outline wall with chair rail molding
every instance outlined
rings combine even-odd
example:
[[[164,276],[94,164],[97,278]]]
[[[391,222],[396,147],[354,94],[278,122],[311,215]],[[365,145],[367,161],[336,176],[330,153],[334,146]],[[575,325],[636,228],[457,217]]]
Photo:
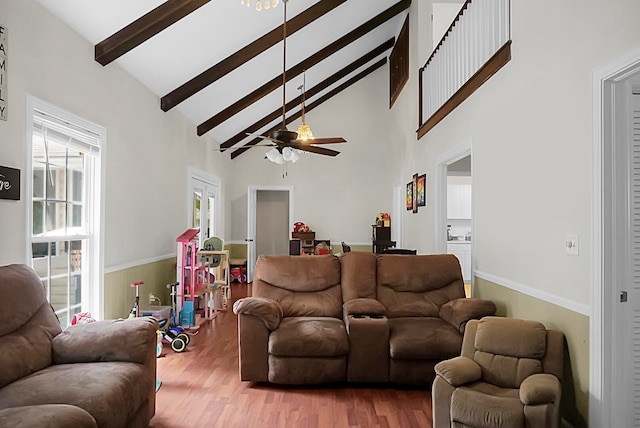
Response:
[[[558,305],[517,290],[510,286],[486,280],[476,275],[474,285],[474,297],[495,301],[498,310],[496,315],[508,317],[535,320],[541,322],[548,328],[563,331],[567,344],[568,358],[565,354],[565,372],[563,382],[563,400],[561,404],[561,414],[563,418],[570,426],[579,427],[588,421],[589,409],[589,369],[590,365],[589,352],[589,316]],[[570,365],[570,371],[566,369]]]

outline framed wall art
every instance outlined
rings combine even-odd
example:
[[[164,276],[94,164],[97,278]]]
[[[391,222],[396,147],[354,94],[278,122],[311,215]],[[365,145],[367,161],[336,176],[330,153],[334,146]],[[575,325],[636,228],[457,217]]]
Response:
[[[418,211],[417,195],[418,183],[418,175],[417,173],[413,175],[412,183],[413,195],[412,201],[413,203],[412,207],[413,211],[413,213],[417,213]]]
[[[417,188],[416,193],[417,205],[420,206],[426,206],[426,174],[425,174],[418,176],[417,183]]]
[[[413,209],[413,182],[410,182],[406,184],[406,210],[409,210],[408,211]]]

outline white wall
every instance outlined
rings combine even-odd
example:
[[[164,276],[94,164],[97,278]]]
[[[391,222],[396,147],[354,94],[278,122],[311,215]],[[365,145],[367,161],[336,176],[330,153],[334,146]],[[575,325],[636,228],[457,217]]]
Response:
[[[635,0],[597,1],[558,1],[545,0],[534,2],[512,1],[512,60],[459,107],[414,145],[409,138],[403,170],[408,181],[410,171],[427,172],[429,207],[417,215],[409,215],[405,223],[406,239],[427,252],[433,248],[434,208],[434,181],[437,158],[446,151],[471,139],[473,143],[475,268],[479,271],[588,307],[590,287],[592,163],[592,71],[640,46],[640,27],[636,24],[640,11],[640,3]],[[564,240],[568,233],[578,233],[580,237],[580,256],[565,255]]]
[[[28,232],[25,204],[29,198],[24,184],[27,155],[25,151],[25,94],[30,94],[107,128],[106,156],[105,235],[105,267],[110,267],[163,256],[175,252],[175,237],[187,228],[187,167],[192,165],[213,175],[224,176],[227,163],[206,139],[196,137],[194,126],[177,111],[162,113],[158,98],[114,63],[104,68],[93,60],[93,46],[32,1],[0,2],[0,23],[9,29],[9,121],[0,121],[0,164],[22,170],[22,197],[19,203],[0,201],[0,265],[25,261]]]

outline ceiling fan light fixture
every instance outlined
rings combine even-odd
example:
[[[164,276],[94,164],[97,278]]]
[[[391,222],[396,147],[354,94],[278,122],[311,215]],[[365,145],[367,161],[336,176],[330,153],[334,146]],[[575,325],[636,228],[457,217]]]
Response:
[[[292,159],[293,151],[291,148],[287,147],[285,147],[282,152],[282,154],[284,161],[291,161]]]
[[[300,159],[300,155],[298,150],[292,150],[291,159],[291,163],[295,163]]]
[[[310,126],[305,123],[301,123],[303,124],[300,124],[297,130],[298,136],[298,140],[305,141],[311,139],[313,139],[313,134],[311,130]]]
[[[266,153],[266,158],[270,161],[275,163],[277,158],[280,154],[276,148],[274,147]]]

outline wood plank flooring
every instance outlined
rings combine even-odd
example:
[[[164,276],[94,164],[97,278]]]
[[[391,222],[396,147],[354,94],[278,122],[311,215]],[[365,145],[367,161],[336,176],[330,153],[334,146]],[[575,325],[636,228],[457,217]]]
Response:
[[[251,427],[334,428],[367,427],[400,428],[411,427],[432,428],[431,397],[429,390],[405,388],[389,385],[363,386],[343,385],[300,387],[283,386],[246,382],[240,382],[238,373],[237,318],[231,310],[227,312],[219,312],[215,320],[202,325],[185,352],[176,354],[165,343],[163,355],[158,359],[158,376],[163,382],[156,399],[156,414],[150,423],[152,428],[203,427]],[[232,287],[231,305],[236,299],[246,296],[247,285],[234,283]]]

